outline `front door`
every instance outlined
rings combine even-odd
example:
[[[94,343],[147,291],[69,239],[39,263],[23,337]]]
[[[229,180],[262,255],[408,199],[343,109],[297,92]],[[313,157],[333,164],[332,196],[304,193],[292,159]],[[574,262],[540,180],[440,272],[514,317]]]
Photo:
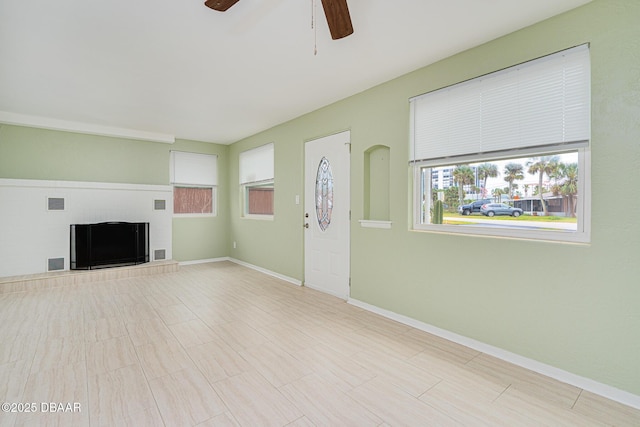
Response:
[[[305,273],[304,285],[344,299],[349,298],[350,252],[350,130],[310,141],[305,143]]]

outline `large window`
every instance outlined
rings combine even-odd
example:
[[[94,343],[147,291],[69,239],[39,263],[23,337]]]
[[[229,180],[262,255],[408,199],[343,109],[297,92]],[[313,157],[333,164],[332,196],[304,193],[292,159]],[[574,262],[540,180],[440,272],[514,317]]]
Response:
[[[274,212],[274,144],[270,143],[253,149],[242,152],[239,157],[239,181],[241,189],[242,211],[244,217],[267,219],[273,218]]]
[[[411,139],[410,164],[414,172],[414,229],[423,230],[579,242],[589,241],[590,193],[590,67],[588,46],[584,45],[560,52],[411,99]]]
[[[184,152],[172,151],[170,158],[170,180],[174,188],[174,196],[173,211],[175,215],[202,216],[216,216],[217,156]]]

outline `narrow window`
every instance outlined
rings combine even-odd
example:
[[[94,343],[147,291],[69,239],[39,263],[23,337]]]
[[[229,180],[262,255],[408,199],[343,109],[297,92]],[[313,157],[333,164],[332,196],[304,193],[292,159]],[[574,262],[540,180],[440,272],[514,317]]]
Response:
[[[174,186],[173,215],[216,215],[217,209],[216,200],[217,178],[217,155],[212,155],[172,151],[170,168],[171,182]]]
[[[249,218],[259,218],[268,219],[273,218],[274,212],[274,144],[270,143],[259,147],[242,152],[239,157],[239,181],[242,194],[241,200],[243,201],[242,212],[243,216]]]

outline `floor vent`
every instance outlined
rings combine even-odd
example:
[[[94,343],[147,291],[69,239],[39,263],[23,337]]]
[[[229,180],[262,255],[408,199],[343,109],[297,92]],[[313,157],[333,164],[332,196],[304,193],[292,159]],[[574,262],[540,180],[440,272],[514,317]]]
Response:
[[[154,251],[154,260],[165,260],[166,258],[166,250],[164,249],[159,249]]]
[[[50,197],[48,198],[47,199],[47,210],[52,211],[64,211],[65,207],[65,199],[63,198],[54,198]]]
[[[52,259],[48,259],[48,271],[55,271],[64,270],[64,258],[50,258]]]

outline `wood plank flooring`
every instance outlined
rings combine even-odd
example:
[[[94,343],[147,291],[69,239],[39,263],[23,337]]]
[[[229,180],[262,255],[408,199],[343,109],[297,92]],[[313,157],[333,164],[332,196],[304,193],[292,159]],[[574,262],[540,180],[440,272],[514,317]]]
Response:
[[[639,411],[501,361],[484,354],[381,317],[314,290],[296,286],[229,262],[184,266],[179,272],[0,295],[0,402],[16,403],[12,409],[36,409],[32,413],[0,412],[0,426],[300,426],[640,426]]]

